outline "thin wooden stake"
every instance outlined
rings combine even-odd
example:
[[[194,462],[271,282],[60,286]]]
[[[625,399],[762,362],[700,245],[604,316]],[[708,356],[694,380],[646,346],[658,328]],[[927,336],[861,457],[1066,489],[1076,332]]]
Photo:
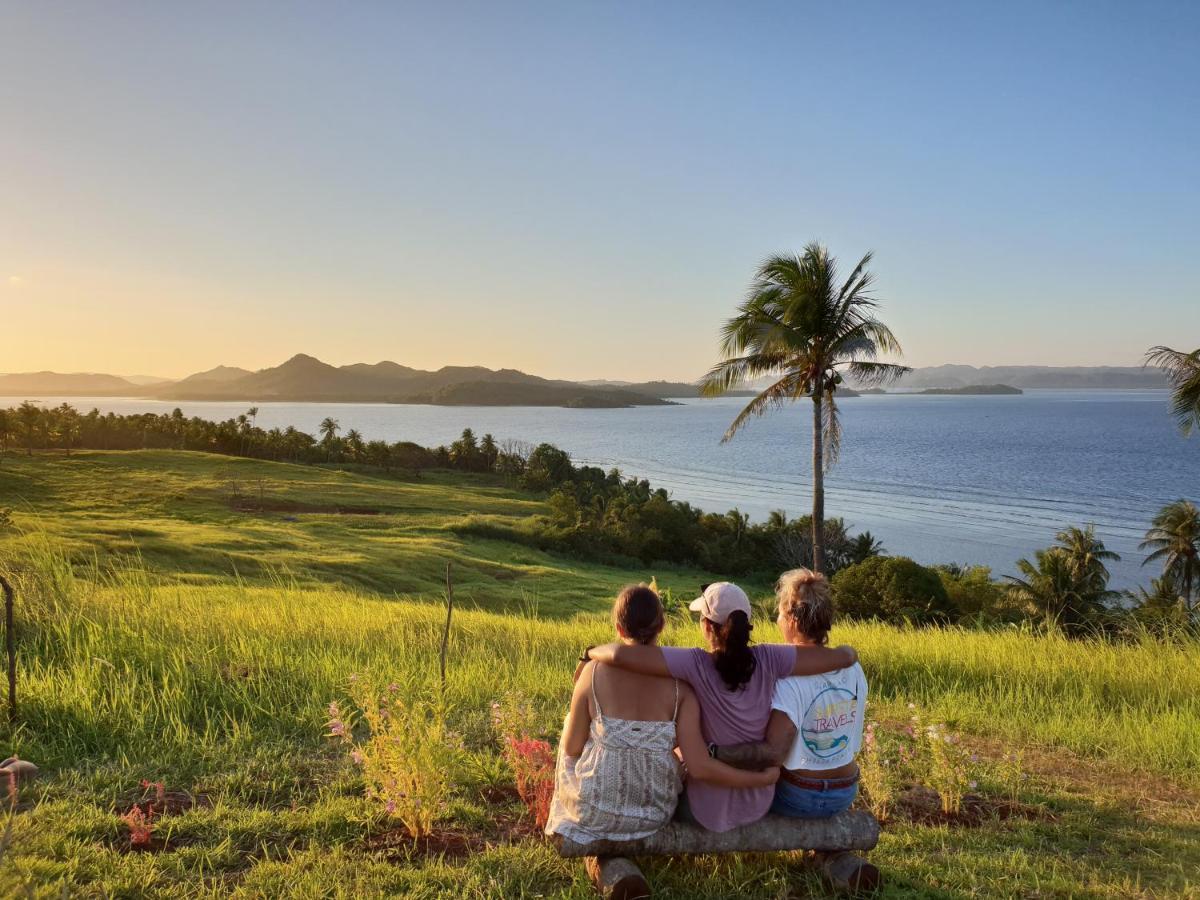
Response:
[[[15,724],[17,719],[17,669],[14,612],[15,595],[12,586],[4,576],[0,574],[0,586],[3,590],[5,601],[5,624],[7,664],[9,718],[11,723]]]
[[[445,694],[447,656],[453,606],[453,589],[451,573],[451,564],[448,560],[446,567],[446,590],[447,614],[442,639],[440,655],[440,675],[441,693],[444,700]]]

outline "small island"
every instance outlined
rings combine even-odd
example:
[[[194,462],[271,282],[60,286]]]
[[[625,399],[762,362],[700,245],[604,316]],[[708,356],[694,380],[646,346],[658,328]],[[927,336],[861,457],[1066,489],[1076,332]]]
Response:
[[[916,393],[925,395],[1023,395],[1023,390],[1012,386],[1001,384],[991,384],[989,385],[972,385],[949,388],[929,388]]]

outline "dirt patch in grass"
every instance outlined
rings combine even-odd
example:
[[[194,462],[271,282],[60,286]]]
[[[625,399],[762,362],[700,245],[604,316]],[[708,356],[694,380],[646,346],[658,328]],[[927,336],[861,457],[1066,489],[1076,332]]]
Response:
[[[430,835],[414,838],[406,829],[399,827],[369,836],[365,842],[366,849],[381,854],[387,859],[394,861],[410,861],[414,859],[460,859],[493,847],[518,844],[542,839],[542,832],[527,813],[515,810],[497,810],[482,828],[470,828],[452,823],[443,823]],[[516,794],[501,789],[496,792],[506,801]]]
[[[429,835],[414,838],[406,829],[398,828],[368,837],[366,844],[366,849],[383,854],[388,860],[408,861],[414,858],[459,859],[485,849],[489,843],[485,836],[481,833],[453,827],[444,827]]]
[[[276,512],[280,513],[297,514],[307,513],[314,514],[359,515],[373,516],[382,515],[384,511],[375,507],[339,504],[329,505],[268,498],[261,501],[252,497],[242,497],[229,500],[230,507],[240,512],[259,513]]]
[[[210,798],[204,794],[194,794],[184,791],[169,791],[165,790],[160,793],[152,791],[148,797],[144,795],[134,801],[126,800],[127,806],[121,804],[127,813],[137,810],[157,823],[165,816],[176,815],[197,808],[209,808],[212,804]]]
[[[884,824],[905,823],[924,825],[944,825],[949,827],[966,828],[978,827],[1000,821],[1015,819],[1030,821],[1056,821],[1058,817],[1045,808],[1016,801],[971,794],[964,796],[960,809],[956,812],[943,810],[940,797],[936,791],[921,785],[914,785],[900,794],[892,812]]]

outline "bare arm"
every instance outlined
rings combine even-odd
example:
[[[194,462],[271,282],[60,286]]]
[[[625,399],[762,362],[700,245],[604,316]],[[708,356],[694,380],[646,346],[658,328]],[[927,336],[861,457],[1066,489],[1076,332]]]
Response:
[[[806,676],[835,671],[853,665],[858,659],[856,651],[850,646],[844,645],[836,648],[831,648],[816,646],[797,646],[795,666],[790,674],[794,676]]]
[[[759,770],[772,766],[781,766],[797,735],[796,727],[788,715],[778,710],[773,710],[768,725],[765,741],[721,746],[716,747],[716,759],[742,769]]]
[[[661,649],[654,646],[635,644],[609,643],[592,648],[588,653],[589,658],[594,661],[609,664],[625,670],[652,676],[667,677],[671,674]]]
[[[594,672],[595,664],[590,664],[582,670],[581,676],[576,680],[571,700],[570,707],[560,744],[563,754],[570,757],[577,757],[581,755],[589,735],[591,719],[591,711],[589,701],[589,694]]]
[[[779,776],[779,767],[768,768],[764,771],[749,772],[730,766],[709,757],[707,747],[700,730],[700,716],[699,705],[692,691],[681,686],[681,699],[677,722],[677,740],[684,763],[690,777],[713,784],[734,788],[750,788],[770,786],[776,782]]]

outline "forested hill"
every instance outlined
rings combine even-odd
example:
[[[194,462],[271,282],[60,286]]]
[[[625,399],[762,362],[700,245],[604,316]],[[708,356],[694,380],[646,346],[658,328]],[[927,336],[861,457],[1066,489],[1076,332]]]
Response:
[[[901,380],[900,386],[904,388],[955,388],[986,384],[1001,384],[1019,388],[1100,389],[1167,388],[1167,381],[1161,370],[1154,368],[1105,366],[1096,367],[996,366],[943,365],[915,369]]]
[[[234,377],[192,377],[181,382],[158,387],[151,392],[164,399],[201,399],[205,400],[367,402],[424,403],[454,405],[568,405],[609,406],[658,405],[661,399],[637,392],[594,388],[567,381],[553,381],[511,369],[492,370],[482,367],[444,367],[435,371],[418,370],[388,361],[372,364],[361,363],[337,367],[300,353],[281,365]]]

